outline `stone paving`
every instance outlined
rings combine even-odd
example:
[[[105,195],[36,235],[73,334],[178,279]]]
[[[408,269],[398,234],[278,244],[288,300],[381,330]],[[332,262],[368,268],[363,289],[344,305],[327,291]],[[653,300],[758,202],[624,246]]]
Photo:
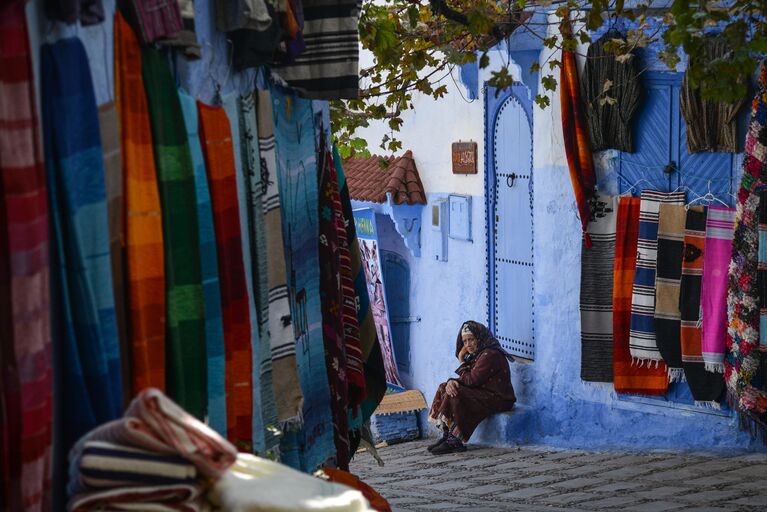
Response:
[[[351,470],[387,498],[395,512],[414,512],[437,511],[447,512],[536,511],[600,511],[619,510],[629,512],[698,511],[718,512],[767,510],[767,454],[751,454],[728,457],[722,455],[656,452],[642,454],[622,452],[590,452],[554,449],[543,447],[495,448],[471,446],[466,453],[434,456],[425,451],[430,441],[416,441],[378,449],[386,465],[380,468],[368,453],[359,453],[351,465]]]

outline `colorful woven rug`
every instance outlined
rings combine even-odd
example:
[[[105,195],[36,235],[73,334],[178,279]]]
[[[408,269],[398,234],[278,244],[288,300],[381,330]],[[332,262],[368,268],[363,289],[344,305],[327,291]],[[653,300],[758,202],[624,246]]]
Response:
[[[319,261],[318,256],[319,230],[317,222],[318,202],[315,128],[311,101],[287,94],[275,87],[272,91],[278,179],[282,204],[283,230],[293,325],[297,346],[297,357],[301,386],[305,400],[303,406],[303,425],[296,444],[290,441],[290,431],[281,445],[282,460],[288,464],[311,472],[334,454],[332,423],[330,409],[330,395],[325,364],[320,297]]]
[[[210,193],[199,133],[198,113],[195,99],[184,91],[178,90],[179,97],[183,113],[195,178],[197,215],[199,234],[201,275],[203,287],[207,381],[207,414],[208,424],[221,435],[227,436],[225,377],[226,373],[223,324],[216,241]]]
[[[114,28],[115,40],[115,86],[120,126],[119,130],[124,184],[125,265],[127,294],[126,301],[127,328],[131,355],[131,395],[135,394],[146,387],[165,389],[165,346],[166,326],[165,275],[162,221],[156,169],[154,160],[152,135],[141,67],[141,50],[136,36],[118,11],[115,16]]]
[[[0,368],[2,397],[0,401],[0,448],[2,452],[0,502],[7,510],[46,511],[52,509],[50,491],[52,427],[52,387],[49,285],[48,209],[42,146],[36,109],[34,82],[24,2],[5,2],[0,8],[0,105],[0,333]]]
[[[252,372],[252,355],[249,307],[244,268],[232,135],[228,118],[223,108],[208,106],[198,102],[200,138],[202,142],[212,206],[216,240],[222,311],[226,364],[225,385],[226,389],[227,437],[241,451],[252,451]]]
[[[641,194],[640,221],[637,249],[636,267],[632,297],[630,344],[632,358],[640,362],[649,364],[654,361],[656,366],[662,359],[657,346],[654,321],[655,303],[655,286],[657,259],[658,227],[658,220],[660,205],[664,203],[682,205],[685,197],[685,192],[666,193],[649,190],[644,190]]]
[[[206,410],[207,386],[205,382],[206,366],[205,328],[198,224],[194,172],[183,115],[174,80],[171,74],[166,55],[158,49],[144,49],[142,56],[142,67],[151,123],[155,158],[161,203],[165,252],[167,325],[166,360],[168,394],[186,410],[198,418],[203,418]]]
[[[616,227],[616,244],[614,268],[613,299],[614,376],[613,380],[616,392],[629,394],[662,395],[666,393],[668,386],[668,378],[665,364],[661,362],[658,366],[632,364],[632,358],[629,347],[632,293],[635,272],[640,218],[640,198],[624,197],[620,199]]]
[[[655,307],[655,329],[658,349],[668,369],[670,382],[684,381],[684,372],[682,367],[680,331],[681,327],[680,296],[680,288],[684,247],[684,236],[686,217],[686,210],[684,206],[671,204],[661,204],[659,211],[658,244]]]
[[[616,238],[616,226],[619,197],[596,195],[594,199],[595,212],[587,229],[593,245],[587,249],[584,236],[581,255],[581,277],[580,300],[581,324],[581,379],[585,381],[602,382],[613,382],[613,275]]]
[[[260,375],[261,360],[258,318],[253,283],[253,266],[251,258],[251,243],[249,225],[249,210],[248,206],[249,196],[246,176],[249,172],[244,165],[247,160],[241,125],[242,119],[239,94],[233,93],[223,97],[223,105],[230,123],[234,155],[238,210],[243,254],[243,265],[250,317],[252,366],[255,370],[252,374],[253,402],[252,406],[253,450],[259,453],[263,453],[265,440],[264,422],[262,417]]]
[[[760,322],[759,320],[760,345],[762,348],[767,349],[767,190],[762,189],[759,195],[759,215],[758,248],[758,258],[757,275],[759,294]]]
[[[682,366],[696,405],[714,408],[719,408],[719,402],[724,390],[724,381],[721,374],[707,371],[704,366],[701,341],[701,319],[700,314],[702,281],[704,261],[707,211],[705,207],[694,206],[689,208],[686,216],[684,258],[682,264],[682,273],[680,291]]]
[[[718,206],[709,206],[707,214],[704,265],[701,294],[702,336],[702,351],[705,368],[709,371],[723,373],[726,343],[727,321],[727,311],[726,307],[728,267],[732,252],[732,243],[735,215],[735,210]]]
[[[278,420],[283,428],[296,426],[300,421],[303,404],[303,395],[298,374],[296,355],[296,344],[293,332],[286,272],[286,257],[283,239],[279,176],[277,172],[275,141],[273,130],[272,97],[270,91],[258,91],[258,105],[257,112],[260,156],[262,161],[262,179],[267,185],[265,204],[265,216],[267,251],[269,299],[269,325],[273,382]]]

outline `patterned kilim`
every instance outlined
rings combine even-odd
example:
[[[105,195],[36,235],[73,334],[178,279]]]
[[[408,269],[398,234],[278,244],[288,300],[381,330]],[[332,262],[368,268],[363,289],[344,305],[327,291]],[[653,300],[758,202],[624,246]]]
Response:
[[[50,462],[52,427],[52,387],[49,288],[48,209],[42,150],[36,109],[31,57],[23,2],[5,2],[0,8],[0,99],[0,177],[0,333],[0,365],[2,398],[0,402],[0,447],[2,451],[0,503],[7,510],[50,511]]]
[[[727,311],[726,307],[728,267],[732,252],[732,243],[735,215],[735,210],[718,206],[709,206],[707,214],[704,265],[701,294],[702,334],[702,354],[706,370],[720,373],[724,372],[724,362],[726,343],[727,321]]]
[[[293,332],[286,273],[286,260],[283,240],[281,206],[273,129],[272,98],[269,91],[258,91],[257,115],[260,157],[262,161],[262,177],[267,187],[264,209],[266,231],[269,314],[268,322],[270,337],[273,382],[278,420],[284,428],[299,423],[303,404],[303,396],[300,385],[296,357],[296,346]]]
[[[760,322],[759,321],[760,344],[762,347],[767,348],[767,190],[763,189],[759,195],[759,220],[758,243],[758,260],[757,275],[759,294]]]
[[[229,121],[223,108],[213,107],[198,103],[200,133],[206,164],[216,238],[224,333],[224,341],[226,360],[226,384],[227,437],[242,451],[252,451],[252,364],[251,331],[248,298],[242,252],[242,245],[233,148]]]
[[[137,29],[143,43],[152,43],[161,39],[170,39],[176,36],[183,28],[183,21],[181,17],[178,0],[129,0],[125,2],[126,11],[130,13],[130,20]]]
[[[277,172],[282,204],[283,230],[294,334],[298,345],[297,357],[301,388],[304,396],[302,429],[298,432],[288,432],[281,445],[281,454],[283,462],[306,471],[313,471],[334,453],[332,421],[330,410],[330,394],[325,364],[320,297],[320,283],[318,254],[319,232],[316,217],[318,211],[317,162],[312,102],[285,93],[274,87],[271,92],[274,103],[273,113],[276,147]],[[291,440],[295,433],[297,439]]]
[[[257,370],[252,373],[252,387],[254,391],[252,395],[252,432],[253,450],[259,453],[264,453],[265,431],[262,416],[260,385],[260,368],[261,364],[259,328],[255,297],[253,286],[253,267],[251,257],[251,244],[249,226],[249,211],[248,204],[249,198],[247,180],[248,169],[243,165],[247,160],[241,125],[242,119],[239,94],[233,93],[223,97],[223,106],[229,120],[233,143],[239,224],[241,228],[241,245],[246,288],[248,297],[251,335],[250,341],[251,345],[252,367]]]
[[[616,230],[616,244],[614,268],[613,299],[614,377],[614,388],[618,393],[653,395],[664,395],[668,387],[668,378],[664,362],[654,368],[649,365],[641,365],[633,364],[629,346],[632,292],[635,271],[640,218],[640,198],[624,197],[620,199]]]
[[[174,80],[171,74],[166,55],[159,50],[145,49],[142,56],[142,67],[150,115],[161,203],[165,247],[167,328],[166,361],[168,394],[188,412],[203,419],[206,409],[207,386],[205,381],[206,367],[205,329],[197,209],[194,172],[183,115]]]
[[[119,132],[119,122],[115,103],[111,102],[99,106],[99,123],[104,162],[109,234],[115,309],[120,347],[120,357],[123,377],[126,381],[131,372],[130,366],[131,354],[126,328],[125,305],[124,260],[122,242],[124,236],[123,207],[123,180],[121,162]],[[123,402],[127,405],[131,400],[130,386],[123,385]]]
[[[685,196],[685,192],[666,193],[649,190],[644,190],[641,194],[640,219],[637,251],[636,268],[632,296],[630,344],[631,356],[640,362],[657,362],[662,360],[660,353],[657,346],[654,320],[655,306],[655,286],[657,259],[658,229],[658,221],[660,205],[664,203],[683,205]]]
[[[225,358],[223,325],[216,241],[208,180],[199,135],[198,113],[195,99],[183,91],[178,91],[183,113],[194,171],[196,194],[200,250],[200,258],[205,318],[205,338],[207,370],[207,412],[208,424],[220,434],[225,436],[227,431],[226,426]]]
[[[697,405],[719,408],[718,400],[724,391],[724,381],[721,374],[706,371],[703,361],[701,338],[701,319],[700,314],[702,281],[704,261],[707,211],[705,207],[693,206],[687,211],[684,244],[684,253],[680,291],[682,366],[691,391]]]
[[[686,213],[684,205],[661,204],[659,211],[658,241],[655,310],[654,315],[657,347],[668,368],[670,382],[682,381],[684,377],[682,366],[680,331],[681,325],[680,294]]]
[[[136,36],[118,11],[115,16],[114,28],[115,40],[115,71],[116,99],[120,123],[120,140],[124,189],[124,216],[127,304],[127,327],[131,357],[131,395],[135,394],[146,387],[165,388],[165,324],[166,314],[163,234],[157,178],[153,153],[153,143],[141,66],[141,50]]]
[[[594,199],[594,215],[587,229],[593,245],[588,249],[584,238],[582,247],[581,268],[580,308],[581,316],[581,379],[585,381],[602,382],[613,382],[613,315],[612,311],[613,293],[613,276],[616,236],[616,223],[618,211],[618,197],[597,195]]]

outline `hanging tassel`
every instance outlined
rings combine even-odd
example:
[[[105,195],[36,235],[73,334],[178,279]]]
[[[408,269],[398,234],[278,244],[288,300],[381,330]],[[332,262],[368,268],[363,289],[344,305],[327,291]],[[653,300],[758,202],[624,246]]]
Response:
[[[669,383],[680,382],[685,382],[685,377],[684,372],[682,368],[672,368],[668,367],[668,371]]]
[[[719,402],[713,401],[700,401],[696,400],[693,404],[697,407],[706,408],[716,410],[721,410],[721,406]]]
[[[724,363],[714,363],[706,362],[704,365],[705,370],[712,373],[724,373]]]

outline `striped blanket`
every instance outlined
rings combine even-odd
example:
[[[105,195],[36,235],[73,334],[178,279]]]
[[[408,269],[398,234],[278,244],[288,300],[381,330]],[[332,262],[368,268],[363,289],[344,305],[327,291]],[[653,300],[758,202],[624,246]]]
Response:
[[[225,384],[226,388],[227,438],[240,449],[246,451],[252,451],[252,392],[252,356],[250,310],[245,278],[233,145],[229,121],[223,108],[213,107],[198,103],[200,130],[208,178],[215,231],[221,296],[226,364]]]
[[[204,159],[199,136],[198,112],[195,99],[184,91],[178,90],[179,97],[183,113],[194,171],[196,191],[196,201],[199,236],[201,275],[203,288],[207,379],[207,416],[209,425],[220,434],[225,436],[227,431],[226,412],[224,337],[220,286],[218,274],[218,260],[210,194]]]
[[[767,348],[767,190],[762,190],[759,195],[758,257],[757,276],[759,295],[759,307],[760,319],[759,323],[760,343],[761,347]]]
[[[48,206],[43,158],[36,107],[28,32],[23,2],[4,2],[0,9],[0,99],[0,178],[0,333],[0,392],[0,447],[2,451],[0,505],[9,510],[24,510],[32,512],[51,509],[50,494],[52,415],[52,386],[49,290]]]
[[[103,161],[97,111],[90,70],[85,49],[79,39],[71,38],[41,46],[42,103],[46,164],[52,233],[51,242],[52,262],[56,263],[52,278],[53,325],[54,341],[62,351],[56,360],[62,381],[61,403],[63,436],[60,448],[65,453],[84,434],[101,423],[119,417],[123,406],[120,352],[114,307]]]
[[[587,248],[584,236],[581,255],[581,277],[580,300],[581,324],[581,379],[585,381],[602,382],[613,382],[613,315],[612,311],[613,293],[613,276],[616,238],[616,225],[619,198],[615,196],[603,196],[597,195],[594,202],[595,208],[594,216],[587,229],[593,244],[591,248]]]
[[[126,0],[121,8],[128,13],[130,21],[136,29],[141,38],[142,43],[152,43],[159,40],[173,38],[184,28],[178,1],[168,0]]]
[[[619,393],[653,395],[664,395],[668,387],[668,379],[665,364],[661,363],[658,367],[654,368],[649,365],[633,365],[629,346],[632,291],[635,273],[640,217],[640,198],[624,197],[620,199],[616,227],[616,245],[614,267],[613,298],[614,376],[614,390]]]
[[[201,497],[201,487],[185,484],[176,484],[174,485],[158,485],[110,489],[73,496],[68,505],[69,512],[103,511],[129,511],[142,510],[156,512],[201,512],[208,509]]]
[[[707,211],[705,207],[690,207],[686,215],[684,258],[682,264],[682,273],[680,291],[682,367],[696,405],[719,408],[718,398],[720,399],[724,390],[724,381],[721,374],[706,371],[703,360],[701,340],[701,319],[700,314],[702,281],[704,261]]]
[[[728,267],[732,252],[732,243],[735,215],[735,210],[718,206],[709,206],[707,214],[704,265],[701,294],[702,334],[702,354],[706,370],[723,374],[726,342],[727,322],[727,308],[726,304]]]
[[[165,322],[166,316],[164,254],[162,223],[157,177],[153,153],[153,143],[141,66],[141,50],[136,36],[118,11],[115,15],[114,27],[115,47],[115,87],[120,125],[119,129],[124,187],[124,211],[127,305],[127,326],[131,356],[131,396],[148,386],[165,390]]]
[[[223,106],[229,120],[232,137],[232,143],[234,152],[235,176],[237,195],[237,200],[244,274],[248,301],[248,307],[252,364],[253,371],[251,376],[253,393],[252,394],[252,434],[253,450],[262,454],[265,447],[265,431],[262,415],[260,385],[261,350],[258,319],[254,288],[252,253],[249,224],[250,212],[248,205],[249,197],[247,181],[247,146],[244,142],[240,98],[238,94],[233,93],[223,97]]]
[[[318,210],[317,161],[312,103],[274,88],[271,92],[274,102],[273,115],[275,132],[277,172],[281,199],[287,274],[295,339],[298,346],[297,357],[300,381],[304,397],[302,429],[298,432],[288,432],[281,445],[282,461],[306,471],[313,471],[334,453],[332,422],[330,411],[330,394],[325,363],[322,329],[318,251],[319,230],[316,218]],[[297,443],[289,439],[293,434],[297,434]]]
[[[286,273],[286,261],[282,230],[281,209],[275,147],[275,140],[273,132],[272,97],[269,91],[258,91],[258,104],[257,108],[259,147],[262,169],[262,179],[267,188],[264,209],[266,233],[268,287],[269,291],[268,300],[268,322],[271,349],[273,382],[278,420],[283,428],[299,423],[303,404],[303,396],[298,375],[295,340],[293,332]]]
[[[166,55],[158,49],[145,49],[141,58],[154,144],[154,151],[162,210],[166,274],[167,338],[166,342],[167,386],[169,395],[179,402],[183,408],[199,418],[203,418],[206,410],[205,357],[205,329],[199,239],[194,172],[183,115],[174,80],[171,74]]]
[[[350,99],[357,98],[359,94],[359,77],[358,64],[359,44],[358,23],[360,8],[358,0],[305,0],[295,3],[303,6],[304,23],[302,35],[307,48],[290,63],[277,68],[279,75],[286,80],[291,87],[297,89],[302,96],[315,99]]]
[[[659,215],[657,265],[655,305],[655,329],[658,349],[668,368],[670,382],[684,381],[684,372],[682,366],[680,331],[681,327],[680,294],[686,213],[685,206],[672,204],[660,204]]]
[[[685,192],[666,193],[649,190],[644,190],[641,194],[640,219],[637,252],[636,267],[632,295],[630,346],[632,358],[642,362],[656,361],[656,366],[662,359],[657,346],[654,321],[655,303],[655,285],[657,261],[658,233],[658,218],[661,204],[684,204]]]

